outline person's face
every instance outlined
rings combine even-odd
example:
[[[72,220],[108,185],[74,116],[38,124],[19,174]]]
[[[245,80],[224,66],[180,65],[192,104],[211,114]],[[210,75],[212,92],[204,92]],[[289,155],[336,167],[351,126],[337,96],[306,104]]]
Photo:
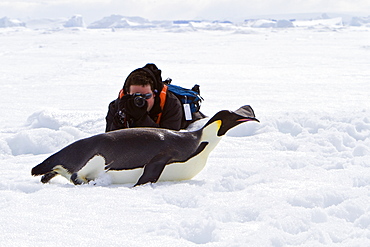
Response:
[[[151,89],[150,85],[140,86],[142,85],[131,85],[129,89],[129,94],[133,94],[138,93],[143,94],[147,94],[149,93],[153,95],[151,98],[147,99],[148,107],[147,106],[147,111],[150,111],[152,108],[154,104],[154,96],[155,98],[153,91]]]

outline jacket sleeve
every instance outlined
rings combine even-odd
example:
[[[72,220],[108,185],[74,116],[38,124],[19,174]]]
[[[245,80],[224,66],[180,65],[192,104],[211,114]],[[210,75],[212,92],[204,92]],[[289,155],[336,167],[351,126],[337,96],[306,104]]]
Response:
[[[108,108],[108,112],[105,119],[106,119],[106,125],[105,132],[108,132],[112,130],[112,125],[114,116],[114,112],[113,107],[114,109],[114,102],[116,101],[112,101],[109,105]]]
[[[108,107],[108,112],[106,118],[106,127],[105,132],[107,132],[119,129],[123,129],[124,127],[124,125],[119,121],[118,121],[116,116],[117,114],[117,107],[116,100],[115,100],[111,102]]]

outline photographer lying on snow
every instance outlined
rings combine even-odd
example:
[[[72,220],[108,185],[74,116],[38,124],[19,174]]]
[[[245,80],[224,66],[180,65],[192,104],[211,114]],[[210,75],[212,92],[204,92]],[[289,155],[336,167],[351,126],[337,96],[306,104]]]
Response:
[[[190,122],[185,120],[183,113],[183,107],[179,99],[171,92],[170,92],[162,81],[161,72],[154,64],[146,64],[143,68],[139,68],[131,72],[127,78],[118,98],[110,103],[108,113],[106,117],[106,132],[124,128],[139,127],[157,127],[178,130],[181,128],[186,128]],[[199,118],[192,118],[192,122],[205,116],[199,112]]]

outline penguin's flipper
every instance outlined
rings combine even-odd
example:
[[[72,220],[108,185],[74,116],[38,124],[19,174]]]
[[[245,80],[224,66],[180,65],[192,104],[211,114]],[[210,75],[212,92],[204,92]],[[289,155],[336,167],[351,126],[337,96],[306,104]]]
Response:
[[[133,187],[144,184],[149,182],[154,183],[158,180],[166,165],[171,158],[167,155],[163,155],[159,154],[160,155],[155,156],[149,163],[144,166],[144,171],[138,181]]]

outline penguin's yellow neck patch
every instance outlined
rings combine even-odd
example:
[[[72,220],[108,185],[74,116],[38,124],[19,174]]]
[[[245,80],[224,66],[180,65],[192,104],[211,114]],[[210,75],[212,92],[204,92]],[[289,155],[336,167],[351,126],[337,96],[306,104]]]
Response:
[[[217,123],[218,128],[219,130],[222,124],[222,121],[220,120],[215,121],[216,125]]]

